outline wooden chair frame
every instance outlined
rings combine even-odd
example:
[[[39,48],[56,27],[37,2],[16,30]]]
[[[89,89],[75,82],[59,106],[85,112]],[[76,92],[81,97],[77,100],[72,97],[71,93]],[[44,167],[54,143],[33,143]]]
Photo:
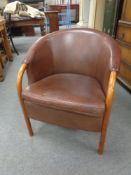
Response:
[[[19,99],[21,106],[24,116],[27,128],[30,136],[33,136],[33,132],[29,118],[28,118],[24,103],[24,101],[22,97],[22,83],[23,75],[27,67],[27,65],[26,64],[22,64],[22,65],[18,73],[17,80],[17,90]]]
[[[109,81],[107,93],[106,98],[106,107],[105,114],[104,114],[102,126],[100,140],[98,148],[98,152],[99,154],[103,154],[105,141],[106,137],[107,130],[109,118],[110,117],[110,113],[111,109],[113,96],[114,92],[115,83],[117,74],[116,71],[111,71]],[[23,112],[27,128],[30,136],[33,136],[33,131],[31,125],[30,120],[27,115],[26,109],[24,103],[24,101],[22,97],[22,83],[23,75],[25,71],[27,68],[27,64],[22,64],[22,65],[18,73],[17,80],[16,85],[17,83],[17,90],[19,99]]]

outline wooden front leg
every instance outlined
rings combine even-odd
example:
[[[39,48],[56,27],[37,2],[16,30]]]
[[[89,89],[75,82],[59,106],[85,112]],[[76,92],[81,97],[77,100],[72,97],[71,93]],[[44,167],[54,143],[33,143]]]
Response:
[[[105,141],[106,137],[108,123],[110,115],[111,108],[112,104],[112,102],[114,91],[115,84],[116,78],[116,72],[114,71],[112,71],[110,75],[109,83],[107,92],[106,103],[106,109],[105,114],[103,120],[101,134],[99,146],[98,151],[99,154],[103,154]]]
[[[27,67],[27,65],[26,64],[22,64],[22,65],[18,73],[17,78],[17,82],[16,83],[18,95],[21,106],[24,116],[24,117],[28,131],[30,136],[33,136],[33,132],[29,118],[28,118],[25,106],[24,101],[22,97],[22,81],[23,75]]]

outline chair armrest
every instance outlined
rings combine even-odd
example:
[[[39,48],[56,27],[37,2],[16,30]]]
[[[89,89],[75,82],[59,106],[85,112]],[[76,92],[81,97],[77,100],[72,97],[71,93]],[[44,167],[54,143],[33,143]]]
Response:
[[[22,101],[22,85],[23,75],[25,71],[27,68],[27,64],[22,64],[22,66],[21,66],[17,75],[16,85],[17,89],[18,96],[21,104],[21,106],[23,102]]]
[[[24,101],[22,97],[22,83],[23,75],[25,71],[27,68],[27,64],[22,64],[21,68],[19,70],[17,77],[16,85],[17,89],[18,97],[19,97],[20,105],[21,105],[24,116],[24,120],[25,119],[28,130],[30,136],[33,136],[33,132],[31,126],[31,124],[29,118],[27,116],[27,112],[25,108]]]
[[[99,145],[98,153],[101,154],[103,153],[105,138],[107,130],[108,124],[109,119],[111,110],[113,97],[114,93],[115,84],[117,75],[117,71],[112,71],[110,74],[110,76],[108,86],[107,92],[105,106],[106,104],[105,114],[103,120],[101,132],[101,137]]]

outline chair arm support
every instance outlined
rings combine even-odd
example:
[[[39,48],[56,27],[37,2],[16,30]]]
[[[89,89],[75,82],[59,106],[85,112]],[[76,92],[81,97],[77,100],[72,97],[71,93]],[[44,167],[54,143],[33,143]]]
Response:
[[[21,103],[22,97],[21,98],[22,91],[22,85],[23,75],[27,67],[27,64],[22,64],[22,65],[19,70],[17,77],[16,85],[17,89],[18,96]]]
[[[106,107],[108,111],[109,114],[110,112],[110,110],[112,102],[114,91],[116,79],[117,73],[116,71],[112,71],[110,75],[109,83],[108,86],[106,100]]]
[[[21,68],[19,70],[17,77],[16,85],[17,89],[17,91],[19,99],[22,109],[26,123],[30,137],[31,136],[33,135],[33,133],[30,121],[27,115],[27,113],[25,107],[24,102],[22,98],[22,83],[23,75],[25,71],[27,68],[27,64],[22,64]]]
[[[99,145],[98,153],[101,154],[103,153],[105,140],[107,131],[108,124],[109,120],[110,114],[112,103],[113,96],[114,92],[115,85],[117,73],[116,71],[112,71],[110,75],[108,87],[106,99],[106,106],[105,113],[103,119],[102,127],[101,132],[101,137]]]

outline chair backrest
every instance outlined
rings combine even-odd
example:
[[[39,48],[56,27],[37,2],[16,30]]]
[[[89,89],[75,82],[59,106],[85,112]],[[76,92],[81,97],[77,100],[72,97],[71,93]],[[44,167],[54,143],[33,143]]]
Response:
[[[111,37],[104,33],[91,29],[79,28],[74,29],[68,29],[59,31],[49,34],[45,36],[39,40],[32,46],[27,55],[24,61],[25,63],[29,64],[28,70],[28,74],[29,82],[31,83],[40,79],[47,75],[58,73],[77,73],[86,75],[91,76],[97,79],[100,83],[105,93],[107,89],[109,76],[111,71],[118,71],[119,67],[120,57],[119,52],[119,48],[117,44]],[[38,72],[37,75],[31,75],[32,71]]]

